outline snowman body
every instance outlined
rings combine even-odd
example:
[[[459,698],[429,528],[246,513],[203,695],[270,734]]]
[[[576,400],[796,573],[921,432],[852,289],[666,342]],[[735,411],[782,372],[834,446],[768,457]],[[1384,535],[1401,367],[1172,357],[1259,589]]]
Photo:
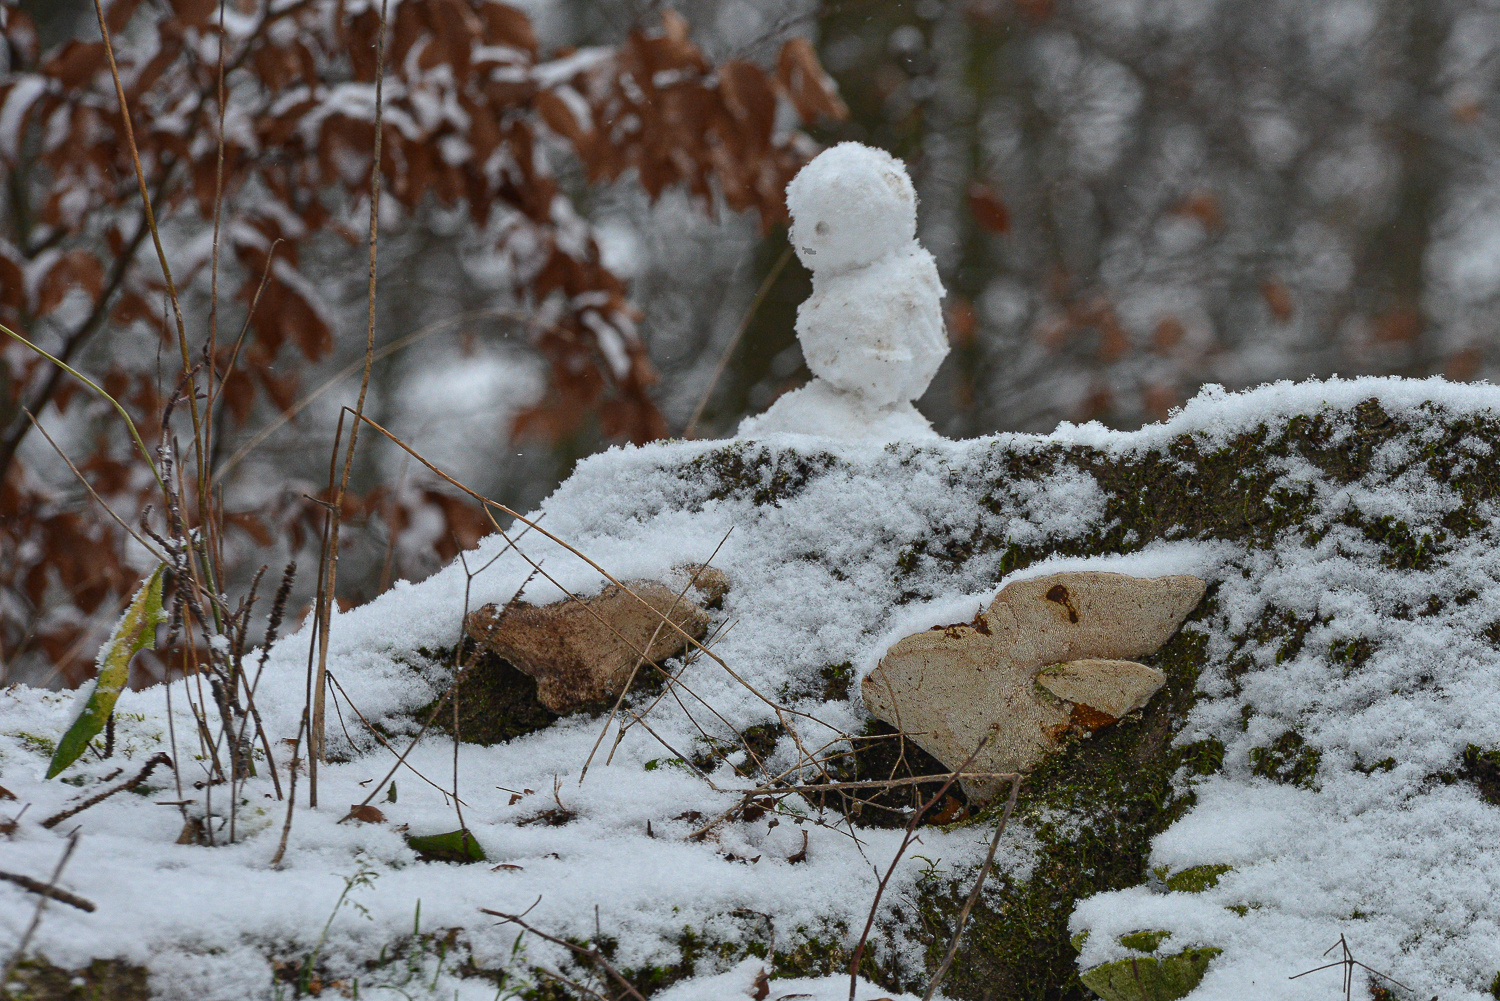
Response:
[[[799,306],[796,328],[808,366],[813,373],[843,392],[861,395],[867,403],[882,408],[910,402],[924,392],[948,350],[940,306],[943,291],[933,256],[913,241],[909,249],[891,252],[870,264],[830,276],[814,273],[812,295]]]
[[[943,291],[933,257],[915,240],[916,196],[902,164],[886,153],[855,143],[842,143],[814,158],[788,186],[787,197],[793,220],[790,238],[798,257],[812,271],[813,293],[799,306],[796,328],[806,362],[816,378],[807,386],[781,397],[766,413],[742,422],[739,437],[795,432],[844,439],[889,440],[936,437],[912,402],[927,388],[948,350],[940,304]]]

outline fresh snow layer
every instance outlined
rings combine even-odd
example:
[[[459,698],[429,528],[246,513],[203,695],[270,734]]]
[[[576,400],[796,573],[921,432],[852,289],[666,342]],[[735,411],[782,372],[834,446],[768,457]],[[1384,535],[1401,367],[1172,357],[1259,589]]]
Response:
[[[320,954],[331,976],[360,976],[362,996],[496,997],[495,983],[461,976],[433,950],[371,972],[361,963],[411,933],[459,929],[476,965],[517,971],[564,966],[563,951],[478,911],[516,913],[555,936],[615,938],[621,968],[677,962],[682,931],[729,943],[772,935],[779,950],[810,936],[854,942],[900,831],[850,829],[835,816],[724,824],[704,842],[685,841],[696,821],[728,809],[748,783],[722,766],[709,783],[671,761],[704,748],[696,734],[775,721],[767,700],[787,701],[810,717],[786,717],[809,748],[865,725],[857,684],[843,704],[802,696],[822,666],[849,662],[861,673],[904,631],[967,618],[1003,584],[998,552],[897,578],[899,552],[914,538],[987,530],[1028,546],[1100,530],[1106,497],[1094,479],[1075,471],[991,491],[985,456],[1075,442],[1126,455],[1190,434],[1217,442],[1256,425],[1324,411],[1331,420],[1373,396],[1392,414],[1420,423],[1500,410],[1500,388],[1365,378],[1202,394],[1165,422],[1131,434],[1064,425],[1056,434],[885,446],[778,435],[740,446],[815,466],[802,490],[767,504],[715,496],[691,465],[724,443],[666,443],[592,456],[540,509],[540,528],[491,537],[441,573],[334,618],[329,654],[331,763],[320,768],[318,810],[307,809],[303,776],[283,865],[271,867],[286,811],[263,776],[246,787],[232,847],[177,846],[180,798],[223,816],[223,787],[196,788],[206,772],[187,701],[203,699],[195,680],[121,696],[117,758],[75,765],[84,787],[44,779],[47,751],[73,714],[73,696],[15,687],[0,693],[0,782],[18,798],[0,805],[0,819],[23,812],[14,835],[0,839],[0,870],[47,879],[74,829],[81,841],[59,885],[98,904],[95,913],[49,904],[31,948],[63,967],[111,956],[148,966],[158,995],[212,1001],[273,996],[272,959],[301,961],[328,928]],[[1118,935],[1145,927],[1172,931],[1162,952],[1203,944],[1222,949],[1193,998],[1328,998],[1332,973],[1291,980],[1344,933],[1359,959],[1429,997],[1480,999],[1500,964],[1500,815],[1465,783],[1435,784],[1430,775],[1454,771],[1465,745],[1500,746],[1500,667],[1471,624],[1500,617],[1500,545],[1482,528],[1423,571],[1386,571],[1359,531],[1332,523],[1320,543],[1247,551],[1218,542],[1158,542],[1128,556],[1048,561],[1005,579],[1087,567],[1140,574],[1197,573],[1219,584],[1209,660],[1183,741],[1215,736],[1227,746],[1224,772],[1196,782],[1197,806],[1155,841],[1152,866],[1233,865],[1212,890],[1193,895],[1140,886],[1082,901],[1072,927],[1087,932],[1080,967],[1123,957]],[[613,731],[579,781],[604,720],[582,716],[490,748],[424,737],[396,775],[396,802],[378,785],[394,761],[360,720],[413,734],[412,713],[439,695],[448,675],[425,654],[454,646],[464,609],[513,597],[542,604],[604,585],[598,571],[542,532],[564,539],[616,577],[688,582],[674,567],[712,559],[732,579],[713,649],[744,683],[706,657],[686,667],[681,702],[667,697],[611,751]],[[1312,486],[1322,512],[1347,504],[1428,524],[1457,502],[1393,451],[1366,480],[1338,485],[1288,459],[1284,478]],[[284,779],[304,700],[307,630],[274,645],[256,696]],[[1300,656],[1258,663],[1235,692],[1224,672],[1228,640],[1270,604],[1320,616]],[[909,856],[896,868],[873,939],[880,957],[919,972],[925,947],[902,936],[926,861]],[[1323,758],[1315,792],[1274,785],[1248,774],[1247,754],[1293,724]],[[93,790],[118,767],[126,778],[175,738],[184,786],[159,769],[146,795],[120,794],[49,830],[40,822]],[[491,861],[467,866],[418,862],[395,825],[420,835],[456,829],[455,768],[463,818]],[[748,995],[758,967],[709,957],[663,1001]],[[919,852],[968,883],[990,831],[924,829]],[[0,941],[16,942],[31,919],[36,897],[0,881]],[[1373,639],[1378,652],[1351,678],[1313,652],[1342,637]],[[1435,615],[1400,621],[1380,610],[1471,587],[1479,597]],[[1031,836],[1020,822],[1001,841],[999,871],[1026,877]],[[847,977],[773,983],[771,996],[847,997]],[[374,789],[388,824],[336,823]],[[559,806],[577,814],[568,824],[526,823]],[[783,739],[771,769],[796,761]],[[1356,770],[1390,756],[1392,770]],[[789,863],[807,835],[806,862]],[[1491,461],[1475,440],[1472,461]]]

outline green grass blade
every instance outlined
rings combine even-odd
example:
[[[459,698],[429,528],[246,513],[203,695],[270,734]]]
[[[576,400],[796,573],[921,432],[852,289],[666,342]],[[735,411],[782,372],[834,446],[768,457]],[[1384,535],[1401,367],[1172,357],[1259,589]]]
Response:
[[[97,659],[98,675],[87,694],[78,693],[83,705],[78,715],[58,744],[47,773],[47,779],[55,777],[72,764],[83,754],[90,741],[102,731],[121,692],[128,682],[129,664],[134,654],[155,641],[155,626],[164,619],[162,605],[163,580],[166,567],[162,563],[135,594],[111,636],[101,648]]]

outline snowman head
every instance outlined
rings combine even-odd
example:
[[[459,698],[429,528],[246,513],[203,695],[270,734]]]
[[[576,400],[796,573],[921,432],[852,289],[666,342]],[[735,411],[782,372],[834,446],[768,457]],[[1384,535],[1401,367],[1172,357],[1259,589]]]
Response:
[[[801,263],[816,273],[831,275],[870,263],[887,253],[915,240],[916,194],[902,163],[884,151],[848,141],[824,151],[803,167],[787,187],[787,204],[793,220],[789,238]]]

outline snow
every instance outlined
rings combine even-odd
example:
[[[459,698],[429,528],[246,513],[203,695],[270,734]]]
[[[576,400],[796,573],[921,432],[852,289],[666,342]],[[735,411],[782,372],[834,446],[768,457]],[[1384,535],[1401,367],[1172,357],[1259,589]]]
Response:
[[[1481,999],[1500,963],[1500,814],[1463,781],[1446,784],[1467,746],[1500,747],[1500,662],[1475,625],[1500,619],[1500,555],[1489,522],[1419,570],[1386,570],[1377,547],[1338,512],[1391,513],[1421,532],[1459,504],[1455,493],[1421,474],[1421,431],[1384,448],[1369,476],[1344,484],[1288,457],[1279,475],[1313,495],[1320,540],[1278,539],[1262,549],[1179,538],[1113,557],[1053,558],[1005,576],[998,550],[953,566],[899,564],[911,541],[992,532],[1023,546],[1087,538],[1105,528],[1107,496],[1090,475],[1068,467],[1040,480],[1004,482],[1002,461],[1076,443],[1130,457],[1192,435],[1205,448],[1300,415],[1323,414],[1336,436],[1352,434],[1352,409],[1369,399],[1421,428],[1500,411],[1500,389],[1430,380],[1359,379],[1272,385],[1238,395],[1211,388],[1160,424],[1129,433],[1069,424],[1054,434],[900,444],[780,435],[732,443],[675,441],[589,457],[525,525],[492,538],[446,570],[334,618],[330,639],[332,763],[320,768],[319,809],[308,809],[302,777],[284,863],[271,866],[285,814],[264,773],[246,787],[234,846],[178,845],[178,798],[223,804],[223,787],[193,788],[204,775],[187,700],[201,698],[194,682],[121,695],[117,759],[83,761],[64,775],[83,782],[43,781],[48,751],[72,715],[74,696],[16,687],[0,692],[0,781],[18,800],[0,803],[0,820],[24,810],[13,836],[0,838],[0,870],[47,878],[73,828],[82,836],[61,885],[99,905],[94,914],[50,904],[33,947],[60,966],[115,956],[147,966],[163,998],[272,997],[271,959],[301,960],[333,916],[322,954],[332,975],[360,976],[362,996],[495,997],[496,984],[461,976],[457,957],[417,953],[412,968],[364,970],[360,962],[410,937],[419,908],[422,932],[460,929],[461,950],[480,967],[524,971],[566,965],[560,949],[498,922],[478,909],[520,914],[550,935],[616,939],[615,964],[628,969],[678,961],[683,929],[728,944],[770,938],[784,951],[810,936],[852,945],[901,832],[850,827],[834,814],[727,822],[701,843],[685,840],[700,821],[728,809],[751,783],[722,766],[705,780],[671,760],[703,749],[694,720],[714,736],[776,719],[767,698],[807,715],[782,714],[809,747],[861,730],[867,718],[854,685],[847,702],[809,694],[822,666],[847,663],[866,673],[897,636],[969,617],[1007,581],[1067,569],[1200,574],[1218,586],[1206,621],[1209,661],[1180,741],[1222,740],[1224,770],[1191,781],[1196,804],[1152,843],[1152,867],[1233,866],[1211,889],[1191,894],[1146,884],[1080,901],[1070,927],[1086,933],[1079,968],[1126,956],[1118,936],[1144,928],[1170,931],[1163,953],[1201,944],[1222,950],[1191,999],[1330,996],[1325,974],[1288,981],[1345,934],[1358,959],[1431,997]],[[523,599],[540,603],[601,588],[603,577],[554,539],[565,540],[618,579],[684,580],[673,568],[713,558],[732,582],[712,649],[745,683],[706,656],[685,667],[681,702],[664,698],[607,759],[614,734],[579,778],[604,719],[581,715],[491,748],[425,736],[396,775],[396,802],[377,784],[393,762],[351,709],[405,741],[449,674],[430,654],[455,644],[464,608],[509,599],[541,564]],[[285,777],[303,700],[309,637],[304,630],[273,647],[256,698]],[[887,891],[872,940],[880,958],[919,973],[926,946],[904,936],[925,862],[907,855]],[[183,766],[182,796],[162,769],[146,795],[119,794],[49,830],[40,821],[171,745],[170,720]],[[692,976],[659,995],[663,1001],[748,997],[761,961],[704,951]],[[1251,671],[1230,676],[1234,636],[1271,606],[1316,618],[1297,654],[1250,647]],[[1279,785],[1251,773],[1248,754],[1292,727],[1323,757],[1312,789]],[[419,862],[394,825],[420,835],[455,830],[454,771],[465,821],[490,861],[466,866]],[[964,881],[984,856],[989,830],[924,828],[919,852]],[[722,488],[712,471],[728,449],[747,463],[763,456],[766,503]],[[0,882],[0,940],[15,942],[30,919],[36,898]],[[997,871],[1026,878],[1033,835],[1018,821],[1002,840]],[[847,997],[847,976],[771,982],[771,996]],[[1324,653],[1349,637],[1373,642],[1368,663],[1349,676]],[[1468,589],[1475,598],[1403,619],[1390,610]],[[372,791],[388,823],[337,823]],[[1471,435],[1450,458],[1485,463],[1491,449]],[[560,806],[576,816],[561,827],[529,822]],[[771,770],[796,764],[791,741],[779,742]],[[336,910],[346,879],[367,874]],[[900,995],[865,985],[860,1000]]]
[[[749,438],[777,432],[814,434],[836,438],[893,441],[935,437],[929,425],[909,402],[922,395],[949,350],[940,306],[943,290],[933,258],[916,240],[916,196],[902,163],[883,151],[848,141],[828,149],[808,163],[787,187],[787,199],[793,222],[789,238],[800,260],[812,271],[813,291],[798,309],[796,329],[808,367],[816,377],[812,384],[783,397],[766,413],[743,422],[738,435]]]

